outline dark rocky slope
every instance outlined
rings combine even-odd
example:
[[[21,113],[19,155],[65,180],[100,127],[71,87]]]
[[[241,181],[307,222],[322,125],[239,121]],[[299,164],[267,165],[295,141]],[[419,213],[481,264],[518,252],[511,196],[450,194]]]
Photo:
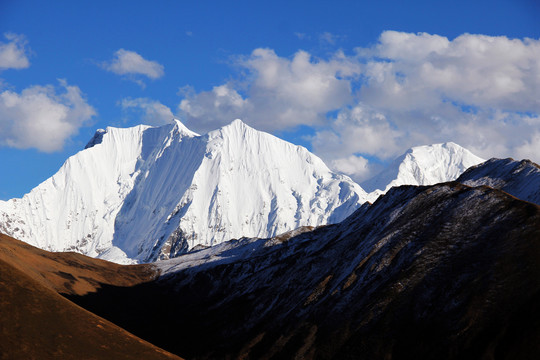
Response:
[[[507,359],[540,358],[540,207],[487,186],[473,187],[454,182],[426,187],[403,186],[392,190],[372,205],[364,206],[342,223],[317,229],[272,246],[261,246],[249,257],[226,263],[215,262],[178,271],[165,272],[159,280],[130,287],[103,286],[96,292],[82,296],[70,295],[70,299],[155,344],[187,358],[210,359],[238,358],[247,359],[404,359],[409,358],[452,359]]]
[[[520,199],[540,205],[540,166],[529,160],[525,160],[517,161],[510,158],[504,159],[500,159],[492,158],[484,163],[471,167],[458,178],[457,181],[466,185],[473,186],[477,186],[484,185],[504,191]]]

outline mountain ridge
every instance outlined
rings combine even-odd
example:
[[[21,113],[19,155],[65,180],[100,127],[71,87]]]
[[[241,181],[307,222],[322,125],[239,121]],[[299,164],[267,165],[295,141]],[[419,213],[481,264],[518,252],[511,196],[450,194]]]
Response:
[[[463,173],[457,180],[465,185],[474,186],[486,185],[506,192],[520,199],[540,205],[540,166],[529,160],[516,161],[511,158],[501,159],[492,158],[484,163],[480,166],[473,166]]]
[[[321,227],[281,242],[273,239],[243,239],[153,264],[163,270],[157,282],[128,290],[109,288],[81,297],[69,298],[168,350],[195,359],[218,358],[302,358],[308,359],[375,358],[435,358],[442,359],[495,357],[510,358],[516,354],[533,357],[540,352],[534,339],[540,332],[537,300],[540,293],[539,236],[540,207],[513,197],[503,191],[483,185],[473,188],[454,181],[430,186],[396,186],[371,205],[365,205],[341,223]],[[175,331],[163,330],[156,324],[173,310],[176,316],[169,324]],[[142,303],[125,306],[123,300],[112,307],[110,300],[138,297]],[[132,318],[148,308],[143,328]],[[157,297],[161,306],[154,306]]]
[[[362,188],[346,176],[334,173],[317,157],[304,148],[286,142],[272,135],[260,132],[237,120],[228,125],[201,136],[189,130],[179,121],[160,127],[139,126],[127,129],[109,128],[97,131],[86,148],[68,159],[57,173],[22,198],[0,203],[0,230],[44,249],[55,251],[74,250],[95,257],[126,263],[137,261],[147,262],[175,256],[200,244],[207,246],[242,236],[269,237],[302,226],[312,226],[341,221],[365,201],[366,195]]]

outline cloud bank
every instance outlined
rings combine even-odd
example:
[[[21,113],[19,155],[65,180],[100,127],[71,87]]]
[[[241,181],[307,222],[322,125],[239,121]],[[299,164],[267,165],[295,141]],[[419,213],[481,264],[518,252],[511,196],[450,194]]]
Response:
[[[49,152],[61,150],[68,139],[77,133],[79,128],[89,121],[96,113],[92,106],[88,105],[80,90],[77,86],[71,86],[61,79],[58,87],[50,86],[32,86],[25,89],[20,93],[7,90],[0,92],[0,145],[22,149],[35,148],[42,151]]]
[[[179,116],[197,131],[207,131],[239,118],[258,128],[270,131],[284,131],[302,125],[314,126],[317,130],[311,141],[314,151],[336,168],[362,181],[374,167],[366,159],[390,160],[412,146],[449,141],[454,141],[483,157],[527,157],[540,162],[540,41],[536,39],[513,39],[481,35],[464,34],[452,40],[439,35],[384,31],[374,46],[355,49],[353,54],[347,55],[340,51],[325,59],[318,59],[301,50],[289,58],[279,56],[271,49],[256,49],[249,56],[236,58],[235,65],[241,70],[238,79],[198,93],[189,88],[182,91],[183,98],[178,107]]]

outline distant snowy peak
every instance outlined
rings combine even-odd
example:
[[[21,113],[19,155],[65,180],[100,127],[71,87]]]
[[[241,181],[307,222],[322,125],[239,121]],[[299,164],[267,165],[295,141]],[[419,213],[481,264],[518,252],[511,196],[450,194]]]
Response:
[[[370,200],[374,200],[380,195],[385,193],[392,187],[403,185],[431,185],[454,180],[468,168],[478,164],[484,162],[485,160],[473,154],[468,150],[452,142],[446,143],[414,147],[410,149],[404,154],[396,159],[388,168],[373,178],[363,183],[362,186],[366,191],[370,192]]]
[[[456,180],[468,186],[479,186],[483,185],[502,190],[520,199],[540,205],[540,166],[529,160],[516,161],[510,158],[504,159],[497,159],[493,158],[484,163],[470,168]]]

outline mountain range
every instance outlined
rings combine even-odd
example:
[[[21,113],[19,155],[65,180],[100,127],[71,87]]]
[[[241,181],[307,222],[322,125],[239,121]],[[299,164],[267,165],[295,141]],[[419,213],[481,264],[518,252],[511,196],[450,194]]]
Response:
[[[404,185],[392,188],[373,203],[366,202],[340,223],[315,227],[307,226],[270,238],[245,237],[192,251],[174,258],[147,264],[123,266],[73,253],[50,253],[2,235],[0,239],[0,306],[3,316],[0,326],[0,353],[7,358],[99,358],[175,358],[173,354],[190,359],[410,359],[534,359],[540,357],[540,208],[537,197],[540,186],[540,167],[532,162],[507,159],[492,159],[466,171],[457,180],[428,186]]]
[[[57,173],[21,198],[0,202],[0,231],[48,251],[72,251],[120,263],[149,262],[171,258],[193,250],[215,245],[235,238],[250,237],[268,238],[304,226],[314,227],[340,222],[366,202],[371,202],[394,186],[405,184],[424,185],[453,180],[467,168],[484,161],[454,143],[449,143],[413,148],[399,158],[385,171],[364,185],[371,190],[369,194],[347,176],[333,172],[317,157],[304,148],[251,128],[239,120],[204,135],[198,135],[176,120],[170,124],[159,127],[140,126],[124,129],[111,127],[97,131],[84,150],[69,158]]]
[[[57,173],[22,198],[0,202],[0,233],[0,258],[0,358],[49,359],[111,358],[118,359],[409,359],[534,359],[540,356],[540,166],[528,160],[494,159],[484,161],[452,142],[412,148],[375,178],[364,184],[369,193],[346,176],[334,173],[318,158],[303,148],[255,130],[238,121],[202,136],[194,133],[177,121],[167,126],[99,129],[84,150],[68,159]],[[120,265],[102,259],[141,264]]]

